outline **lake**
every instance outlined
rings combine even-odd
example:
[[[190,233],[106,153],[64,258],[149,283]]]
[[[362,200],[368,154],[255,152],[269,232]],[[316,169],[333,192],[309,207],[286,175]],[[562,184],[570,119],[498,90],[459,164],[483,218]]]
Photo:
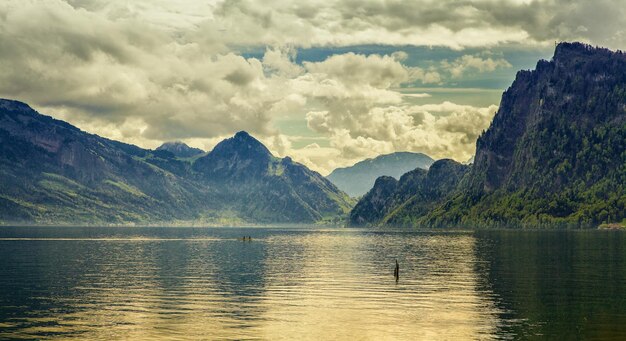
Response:
[[[0,338],[55,339],[121,339],[144,340],[162,339],[375,340],[387,339],[410,340],[575,339],[626,340],[626,233],[619,231],[504,231],[428,232],[327,228],[158,228],[0,227]],[[400,265],[399,281],[394,280],[393,272],[396,258]],[[242,241],[241,236],[252,236],[251,241]]]

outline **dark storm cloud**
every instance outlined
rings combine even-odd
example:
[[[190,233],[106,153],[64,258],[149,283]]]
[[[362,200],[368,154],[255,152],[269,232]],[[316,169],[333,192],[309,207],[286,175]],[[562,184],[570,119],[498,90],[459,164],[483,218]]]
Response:
[[[557,40],[582,40],[614,47],[625,42],[623,23],[626,7],[626,0],[575,1],[565,0],[525,1],[504,0],[454,1],[358,0],[346,0],[292,3],[287,1],[272,0],[261,3],[255,1],[233,0],[220,3],[216,12],[220,19],[237,18],[234,40],[249,41],[248,37],[237,37],[238,34],[262,33],[255,36],[263,43],[285,41],[296,44],[325,45],[360,44],[366,43],[393,44],[408,44],[449,46],[454,47],[490,45],[506,42],[533,43]],[[359,31],[367,31],[369,35],[360,35]],[[473,36],[474,40],[463,40]]]

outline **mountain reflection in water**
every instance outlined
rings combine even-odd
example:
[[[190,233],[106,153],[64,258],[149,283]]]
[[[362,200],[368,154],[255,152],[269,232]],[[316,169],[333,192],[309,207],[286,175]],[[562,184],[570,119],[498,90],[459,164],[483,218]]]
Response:
[[[626,338],[626,299],[624,234],[617,232],[545,232],[537,231],[433,232],[383,231],[347,229],[258,228],[5,228],[0,228],[0,338],[154,339],[158,338],[225,339],[503,339],[539,336],[573,338],[588,337]],[[392,274],[396,258],[400,265],[400,278],[397,284]],[[252,237],[251,243],[240,240],[243,235]]]

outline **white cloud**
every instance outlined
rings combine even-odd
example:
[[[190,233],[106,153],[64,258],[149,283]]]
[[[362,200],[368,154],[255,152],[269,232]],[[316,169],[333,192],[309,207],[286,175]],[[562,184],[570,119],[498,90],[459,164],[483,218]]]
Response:
[[[388,88],[393,86],[397,86],[410,80],[410,73],[407,67],[401,64],[397,57],[386,55],[382,56],[374,54],[368,56],[351,53],[338,55],[334,55],[321,62],[304,62],[304,66],[310,74],[321,74],[327,79],[340,81],[345,85],[349,87],[365,85],[378,88]]]
[[[421,98],[428,98],[433,96],[427,93],[402,93],[403,98],[404,97]]]
[[[421,81],[421,83],[426,84],[439,84],[442,82],[442,78],[439,72],[433,68],[428,69],[430,70],[425,70],[421,68],[417,67],[411,67],[409,70],[412,79]]]
[[[292,78],[298,76],[304,72],[303,68],[296,64],[295,60],[297,52],[294,48],[286,48],[276,47],[274,48],[268,48],[265,53],[262,60],[264,67],[270,74],[274,73],[281,77]]]
[[[308,122],[312,128],[327,134],[330,138],[331,146],[340,151],[342,156],[349,159],[370,157],[374,155],[396,151],[420,151],[436,158],[452,157],[458,160],[465,160],[473,154],[476,140],[481,131],[487,128],[497,109],[495,105],[482,108],[448,102],[417,106],[408,105],[373,107],[367,112],[360,115],[346,115],[341,112],[325,111],[307,115],[307,118],[315,118],[315,124],[312,119]]]
[[[502,58],[483,58],[479,56],[469,55],[464,55],[451,62],[445,60],[440,63],[443,69],[450,73],[451,76],[455,78],[460,78],[466,71],[471,70],[482,72],[492,72],[499,68],[508,68],[512,66],[508,61]]]
[[[555,40],[577,40],[592,41],[613,47],[622,47],[625,42],[619,33],[624,31],[622,23],[626,8],[624,0],[572,1],[568,0],[491,0],[447,1],[419,0],[411,1],[345,0],[303,1],[269,0],[261,2],[250,0],[227,0],[219,3],[211,13],[214,19],[204,22],[200,27],[204,33],[211,35],[215,32],[223,32],[225,36],[222,40],[229,45],[261,45],[288,44],[305,47],[318,46],[339,46],[377,44],[392,45],[445,46],[456,49],[491,46],[510,43],[533,44],[549,44]],[[588,30],[580,30],[581,25]]]
[[[299,68],[286,62],[282,67],[274,50],[268,49],[267,57],[263,61],[209,48],[196,43],[182,42],[172,38],[168,30],[127,16],[120,19],[107,17],[57,1],[50,0],[39,3],[9,3],[0,6],[0,42],[4,48],[0,51],[2,70],[0,74],[0,90],[3,96],[25,100],[48,112],[69,120],[83,128],[111,137],[122,137],[127,141],[143,141],[142,145],[153,146],[166,139],[209,138],[226,134],[239,130],[247,130],[259,134],[271,134],[274,130],[271,122],[273,113],[289,109],[302,98],[283,96],[285,72],[291,75]],[[129,130],[124,126],[142,126],[141,130]],[[268,69],[273,71],[269,74],[264,73]]]
[[[264,139],[262,141],[268,148],[272,153],[280,157],[289,156],[289,153],[292,149],[292,144],[288,136],[281,134],[277,134]]]
[[[625,1],[508,0],[448,1],[419,0],[415,1],[341,0],[288,2],[284,0],[253,1],[249,0],[197,1],[127,0],[42,0],[36,1],[4,0],[0,4],[0,96],[24,100],[42,110],[97,134],[153,148],[164,140],[181,139],[207,150],[234,131],[246,130],[263,139],[278,155],[289,155],[321,171],[378,153],[399,150],[419,150],[438,157],[468,158],[478,133],[486,127],[495,107],[480,108],[444,102],[429,107],[408,105],[409,96],[425,98],[426,94],[403,94],[394,89],[406,83],[441,84],[470,72],[488,72],[511,66],[505,59],[483,55],[465,55],[457,59],[423,68],[405,66],[410,56],[402,50],[388,55],[337,54],[318,62],[295,63],[297,49],[309,46],[343,47],[361,44],[439,46],[461,49],[468,47],[492,47],[501,44],[552,44],[553,40],[576,39],[623,49],[626,42],[623,20],[626,10]],[[287,116],[305,119],[310,129],[327,138],[325,146],[294,149],[290,132],[276,129],[275,120]],[[244,57],[244,52],[266,48],[263,57]]]

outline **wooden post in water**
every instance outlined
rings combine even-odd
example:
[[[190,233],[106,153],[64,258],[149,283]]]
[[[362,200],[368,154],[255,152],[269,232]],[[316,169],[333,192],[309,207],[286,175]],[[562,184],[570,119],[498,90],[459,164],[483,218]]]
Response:
[[[397,260],[397,258],[395,261],[394,276],[396,280],[397,283],[399,279],[399,264]]]

